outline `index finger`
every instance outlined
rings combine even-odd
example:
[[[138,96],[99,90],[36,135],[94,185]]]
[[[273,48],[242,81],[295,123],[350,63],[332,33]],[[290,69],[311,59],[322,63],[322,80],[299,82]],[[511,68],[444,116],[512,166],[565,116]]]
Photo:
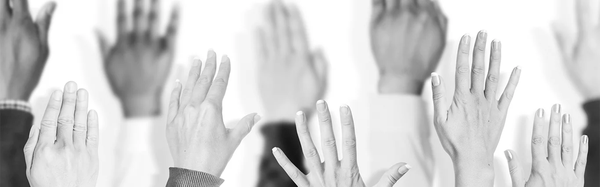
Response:
[[[59,115],[62,102],[62,91],[58,91],[58,90],[53,92],[49,101],[46,109],[41,121],[40,132],[40,136],[38,142],[42,144],[53,144],[56,139],[57,125],[58,114]]]

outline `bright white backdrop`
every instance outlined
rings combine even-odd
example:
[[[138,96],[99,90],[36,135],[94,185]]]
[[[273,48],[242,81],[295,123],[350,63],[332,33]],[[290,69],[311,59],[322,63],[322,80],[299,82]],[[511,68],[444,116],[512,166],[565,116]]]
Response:
[[[441,6],[449,19],[448,44],[438,70],[448,83],[452,86],[456,43],[465,32],[473,36],[481,29],[487,30],[490,37],[499,39],[503,42],[502,73],[503,83],[514,66],[520,65],[523,70],[521,81],[511,107],[502,139],[496,154],[496,169],[503,174],[496,178],[497,184],[504,186],[509,179],[502,151],[508,148],[516,149],[522,159],[530,158],[529,144],[533,112],[540,107],[545,107],[548,111],[553,103],[563,103],[563,111],[572,113],[577,135],[585,125],[585,116],[580,108],[581,100],[563,72],[557,47],[550,29],[550,24],[556,20],[570,21],[569,17],[558,19],[559,14],[572,17],[572,2],[539,0],[440,0]],[[213,48],[219,55],[228,54],[232,60],[233,71],[224,105],[225,121],[232,121],[248,113],[257,111],[268,119],[268,114],[262,113],[255,80],[258,60],[255,54],[254,36],[261,8],[267,0],[179,0],[182,12],[173,77],[168,79],[166,91],[170,91],[175,79],[185,80],[191,56],[205,57],[206,50]],[[111,129],[119,124],[121,116],[118,102],[112,94],[105,78],[95,33],[96,28],[114,39],[115,0],[57,0],[58,6],[51,26],[50,39],[51,54],[40,83],[32,98],[37,125],[50,92],[71,80],[90,91],[91,107],[98,110],[101,119],[102,145],[110,144]],[[376,73],[368,42],[368,22],[370,14],[370,0],[304,0],[296,2],[302,11],[312,44],[323,48],[330,64],[330,81],[326,100],[333,106],[352,102],[359,98],[375,91]],[[254,181],[235,181],[236,176],[248,174],[243,169],[246,159],[243,150],[255,147],[259,134],[257,130],[240,147],[222,177],[226,179],[225,187],[255,185]],[[35,14],[47,0],[30,0],[31,10]],[[165,21],[172,3],[163,0],[163,23]],[[431,89],[427,85],[423,97],[429,104]],[[164,135],[160,134],[156,139],[164,141]],[[100,163],[104,170],[106,164]],[[442,184],[448,181],[437,181]]]

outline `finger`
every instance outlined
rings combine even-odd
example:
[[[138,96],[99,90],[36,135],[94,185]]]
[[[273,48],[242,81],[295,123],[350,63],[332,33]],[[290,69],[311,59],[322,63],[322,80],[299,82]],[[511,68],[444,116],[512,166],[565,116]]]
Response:
[[[170,124],[173,121],[176,116],[177,115],[180,103],[180,99],[182,90],[182,86],[179,80],[177,78],[175,87],[172,92],[171,95],[169,107],[168,118],[168,123],[166,124]]]
[[[144,36],[147,30],[148,29],[146,12],[144,11],[145,7],[145,0],[135,0],[133,12],[133,31],[137,38],[139,42]]]
[[[160,13],[160,1],[158,0],[151,0],[150,5],[150,7],[148,15],[148,35],[149,35],[151,39],[157,38],[159,35],[159,25],[160,21],[159,17]]]
[[[128,24],[127,15],[126,4],[125,0],[118,0],[117,7],[117,32],[118,40],[124,40],[127,38],[128,34]]]
[[[265,29],[260,28],[258,29],[257,30],[258,42],[259,48],[258,46],[260,57],[259,55],[259,60],[263,63],[267,61],[263,59],[269,59],[270,55],[274,54],[273,50],[274,51],[272,43],[272,37],[274,36],[269,35]]]
[[[583,34],[590,31],[593,25],[591,19],[592,17],[590,9],[590,1],[588,0],[577,0],[576,7],[576,15],[577,21],[578,31]]]
[[[62,92],[60,91],[53,92],[49,101],[41,122],[39,143],[44,144],[54,144],[56,139],[57,131],[57,119],[60,113],[62,101]]]
[[[564,30],[565,30],[562,25],[554,24],[552,24],[552,32],[560,51],[562,55],[563,61],[565,63],[570,61],[566,59],[570,59],[571,55],[572,46],[567,46],[567,38]]]
[[[281,52],[287,52],[291,51],[290,37],[289,35],[287,19],[288,15],[288,12],[281,1],[282,0],[275,0],[274,4],[272,6],[272,16],[275,33],[277,37],[278,46],[278,50]]]
[[[456,69],[456,92],[459,93],[468,93],[470,81],[469,83],[469,74],[470,70],[469,65],[469,58],[470,50],[469,52],[470,40],[470,36],[468,35],[464,35],[461,39],[459,46],[457,58]]]
[[[87,119],[87,131],[86,144],[88,148],[89,149],[93,151],[93,153],[97,154],[99,142],[99,121],[97,112],[95,110],[91,110],[88,114]]]
[[[213,50],[209,50],[206,61],[205,66],[198,80],[194,86],[192,97],[192,103],[198,106],[203,102],[207,94],[207,93],[211,86],[215,75],[216,69],[216,54]]]
[[[170,49],[173,49],[175,45],[176,39],[177,33],[178,35],[179,19],[180,15],[179,10],[179,6],[176,5],[172,10],[170,20],[168,24],[166,33],[163,40],[165,41],[165,46]]]
[[[500,100],[499,101],[499,109],[503,111],[507,111],[511,101],[513,97],[520,78],[521,70],[519,66],[518,66],[513,69],[511,76],[507,85],[504,91]]]
[[[487,31],[480,31],[477,36],[473,52],[473,61],[471,71],[471,93],[480,93],[483,89],[485,70],[484,64],[485,58],[485,54],[487,38]]]
[[[310,131],[309,131],[305,114],[301,111],[297,111],[295,119],[297,133],[301,143],[302,150],[309,166],[311,167],[311,170],[322,171],[321,162],[319,154],[311,138]]]
[[[552,108],[552,110],[550,118],[550,124],[548,134],[548,142],[547,146],[548,152],[548,159],[551,163],[556,164],[557,164],[561,163],[560,158],[561,160],[560,148],[561,150],[560,130],[561,122],[561,105],[557,104],[555,104]]]
[[[251,113],[253,114],[249,114],[242,118],[234,128],[232,132],[233,134],[234,139],[235,139],[239,142],[241,142],[245,136],[249,133],[255,124],[259,121],[260,121],[261,117],[255,113]]]
[[[293,51],[300,54],[306,54],[309,49],[308,39],[306,34],[306,30],[304,24],[301,14],[298,8],[295,4],[289,5],[289,17],[288,22],[289,20],[288,29],[291,37],[292,49]]]
[[[30,134],[28,139],[23,149],[26,165],[26,173],[29,173],[30,167],[31,169],[31,164],[33,157],[34,151],[37,144],[39,138],[40,130],[37,126],[33,125],[30,130]]]
[[[219,70],[208,92],[206,100],[207,99],[213,101],[217,103],[222,103],[227,87],[231,69],[230,58],[229,60],[228,56],[224,55],[221,59],[221,63],[219,67]]]
[[[374,187],[393,187],[396,182],[408,172],[411,168],[411,166],[405,163],[398,163],[389,168],[379,181]]]
[[[192,66],[189,72],[188,78],[183,89],[181,97],[181,104],[179,110],[180,110],[190,102],[193,94],[194,86],[196,83],[200,74],[202,63],[200,59],[198,58],[194,58],[192,64]]]
[[[562,147],[561,151],[562,155],[561,154],[563,166],[567,168],[571,168],[573,165],[573,136],[572,129],[571,118],[570,114],[564,114],[562,120],[563,118],[562,131]]]
[[[75,121],[73,129],[73,142],[75,147],[81,148],[85,147],[86,141],[87,131],[88,99],[88,92],[84,89],[80,89],[76,95],[77,99],[75,109]]]
[[[522,168],[519,163],[515,155],[512,150],[506,150],[505,152],[505,156],[508,162],[508,166],[513,187],[519,187],[524,186],[524,181],[523,177]]]
[[[485,96],[488,100],[492,100],[495,101],[496,99],[496,93],[498,85],[499,76],[501,61],[501,45],[500,41],[494,40],[492,42],[490,58],[490,63],[486,82],[485,87],[485,93],[484,91]]]
[[[322,100],[318,100],[316,104],[319,123],[321,134],[322,147],[325,160],[325,166],[331,168],[329,169],[324,169],[327,171],[332,171],[332,169],[336,168],[338,164],[338,159],[336,141],[334,134],[333,129],[330,112],[326,102]]]
[[[399,9],[400,5],[400,0],[385,0],[385,5],[387,12],[395,12]]]
[[[11,11],[10,4],[10,0],[0,0],[0,18],[5,19],[9,19],[11,15],[12,9]]]
[[[583,135],[581,138],[580,143],[578,156],[576,165],[575,166],[575,173],[578,179],[583,180],[584,178],[586,165],[587,163],[588,151],[588,147],[589,139],[587,135]]]
[[[352,168],[356,168],[357,164],[356,138],[354,125],[352,113],[350,108],[346,105],[340,107],[340,117],[342,126],[343,146],[343,153],[344,157],[341,163],[343,168],[346,168],[349,172]]]
[[[316,72],[317,76],[321,82],[323,86],[326,86],[328,78],[328,68],[329,64],[324,55],[322,49],[318,49],[314,51],[312,56],[313,58],[312,63],[313,61],[313,65],[312,65]]]
[[[311,185],[306,177],[288,158],[282,150],[275,146],[272,150],[273,154],[277,161],[279,165],[283,168],[286,173],[295,184],[302,187]]]
[[[107,55],[108,55],[109,48],[108,41],[105,35],[103,34],[98,30],[96,30],[96,34],[102,58],[103,58]]]
[[[433,7],[435,11],[437,14],[437,18],[440,25],[445,34],[447,30],[448,20],[446,16],[441,9],[438,1],[432,1]]]
[[[386,8],[386,4],[385,0],[372,0],[372,11],[371,15],[372,15],[371,22],[373,23],[378,21],[383,15]]]
[[[431,74],[432,88],[432,92],[434,108],[434,116],[436,127],[440,124],[444,124],[446,122],[447,116],[447,111],[448,111],[445,98],[445,88],[443,84],[442,83],[442,78],[435,72]]]
[[[30,17],[29,9],[28,0],[11,0],[12,2],[12,11],[14,16],[21,17]]]
[[[41,41],[43,45],[48,45],[49,31],[54,11],[55,11],[56,7],[56,3],[54,2],[49,2],[44,5],[44,6],[39,12],[36,18],[36,26],[39,33],[40,41]]]
[[[531,145],[533,161],[533,169],[539,169],[537,163],[541,162],[545,162],[547,157],[546,153],[547,145],[547,141],[546,141],[548,133],[544,131],[546,124],[544,117],[545,115],[544,109],[539,108],[537,111],[534,120],[534,125],[532,135],[532,141]]]
[[[433,3],[432,0],[415,0],[416,3],[415,3],[418,7],[422,9],[426,9],[429,8],[430,4]]]
[[[58,124],[57,141],[62,143],[64,145],[73,145],[73,138],[74,118],[75,110],[77,99],[76,93],[77,89],[77,84],[73,82],[68,82],[64,88],[61,110],[58,119]]]

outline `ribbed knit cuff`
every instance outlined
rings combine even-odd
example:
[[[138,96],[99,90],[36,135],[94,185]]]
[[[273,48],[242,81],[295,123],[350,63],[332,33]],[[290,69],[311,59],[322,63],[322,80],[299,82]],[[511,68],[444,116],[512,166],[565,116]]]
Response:
[[[225,181],[220,178],[207,173],[202,172],[198,171],[181,168],[173,167],[169,167],[169,178],[167,183],[167,187],[218,187]]]
[[[597,126],[595,125],[600,126],[600,99],[596,100],[594,100],[584,103],[583,108],[586,114],[588,119],[588,123],[591,127],[592,125]]]
[[[0,100],[0,110],[17,110],[29,113],[31,113],[31,107],[29,103],[25,101],[17,100]]]

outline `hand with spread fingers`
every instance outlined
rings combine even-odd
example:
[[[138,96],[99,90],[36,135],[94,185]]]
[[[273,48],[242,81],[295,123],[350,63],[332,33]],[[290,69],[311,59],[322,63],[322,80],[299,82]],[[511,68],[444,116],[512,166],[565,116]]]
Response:
[[[320,50],[310,50],[308,38],[300,12],[296,6],[292,4],[285,4],[279,0],[274,0],[268,5],[266,26],[258,30],[259,40],[259,58],[260,63],[259,82],[260,94],[264,106],[270,120],[284,120],[293,121],[293,113],[299,110],[305,110],[308,114],[312,113],[312,104],[317,100],[324,96],[327,85],[327,61]]]
[[[49,55],[48,35],[52,16],[56,7],[56,3],[52,2],[46,3],[38,13],[35,22],[29,11],[28,0],[0,0],[0,99],[22,100],[27,102],[38,83]]]
[[[600,99],[600,75],[598,71],[600,68],[600,53],[597,52],[600,50],[600,24],[592,22],[591,4],[591,0],[577,0],[576,3],[577,10],[575,11],[577,19],[578,31],[575,37],[568,37],[562,28],[562,26],[555,25],[554,30],[562,54],[564,66],[568,73],[570,78],[583,97],[587,100]]]
[[[128,17],[125,5],[127,0],[118,0],[117,31],[117,40],[114,45],[109,46],[107,40],[101,35],[99,35],[99,41],[101,50],[104,60],[104,65],[106,73],[113,91],[122,103],[123,110],[126,117],[137,117],[152,116],[160,114],[160,99],[166,79],[170,71],[173,61],[179,16],[178,8],[174,8],[165,34],[160,35],[159,18],[159,0],[150,0],[150,5],[148,11],[145,5],[147,0],[135,0],[133,11],[133,19]]]
[[[430,73],[434,71],[438,64],[445,46],[447,27],[447,19],[439,7],[437,2],[429,0],[373,0],[373,7],[370,26],[371,47],[377,64],[379,69],[379,75],[378,92],[384,94],[410,94],[419,95],[421,94],[424,82],[428,79]]]
[[[58,186],[67,187],[91,187],[96,186],[99,168],[98,161],[98,145],[99,141],[98,114],[93,110],[88,112],[88,92],[83,89],[77,90],[77,86],[74,82],[70,82],[65,85],[64,92],[56,91],[51,96],[40,126],[36,129],[39,126],[33,126],[32,132],[24,148],[24,152],[26,164],[26,174],[31,186],[36,187],[54,187]]]
[[[247,115],[240,120],[236,126],[231,129],[225,127],[222,114],[222,103],[229,79],[231,68],[230,59],[226,56],[222,57],[218,72],[217,73],[216,55],[214,51],[209,51],[205,66],[201,73],[202,62],[198,58],[194,60],[192,68],[189,73],[187,82],[184,87],[178,82],[172,93],[169,107],[167,131],[167,139],[175,167],[199,171],[211,174],[218,177],[222,174],[228,162],[244,137],[248,134],[256,122],[260,121],[260,116],[255,113]]]
[[[578,156],[574,166],[573,150],[574,152],[571,118],[569,114],[563,115],[561,120],[561,106],[557,104],[552,107],[549,126],[547,125],[544,110],[540,108],[536,113],[534,120],[534,125],[531,145],[532,153],[532,166],[530,177],[526,179],[521,166],[514,151],[510,150],[505,150],[505,155],[507,159],[513,187],[584,187],[584,175],[586,166],[588,149],[588,137],[584,134],[580,139]],[[548,132],[544,132],[547,128]]]
[[[456,83],[455,92],[450,107],[446,103],[444,82],[438,74],[432,73],[432,82],[434,109],[434,125],[443,147],[450,156],[454,165],[456,186],[492,186],[494,179],[493,155],[499,142],[506,118],[507,113],[521,74],[521,69],[517,67],[513,69],[510,79],[500,99],[496,98],[499,77],[501,54],[501,44],[498,40],[492,42],[488,74],[486,79],[484,65],[487,34],[484,30],[478,33],[473,52],[472,68],[469,67],[470,39],[468,35],[463,36],[459,45],[456,67]]]
[[[287,157],[282,150],[277,147],[273,148],[273,153],[279,164],[293,181],[300,187],[322,187],[337,186],[360,187],[366,186],[358,169],[357,158],[355,130],[352,114],[348,106],[344,106],[340,107],[340,115],[342,130],[343,154],[343,158],[340,162],[337,152],[336,139],[334,135],[332,122],[327,103],[323,100],[319,100],[316,105],[319,124],[321,134],[322,146],[325,161],[322,163],[318,152],[311,138],[307,123],[306,115],[301,111],[297,113],[295,121],[297,130],[308,167],[311,172],[306,175],[301,172]],[[404,163],[399,163],[392,166],[375,186],[378,187],[391,187],[405,174],[409,171],[410,166]]]

